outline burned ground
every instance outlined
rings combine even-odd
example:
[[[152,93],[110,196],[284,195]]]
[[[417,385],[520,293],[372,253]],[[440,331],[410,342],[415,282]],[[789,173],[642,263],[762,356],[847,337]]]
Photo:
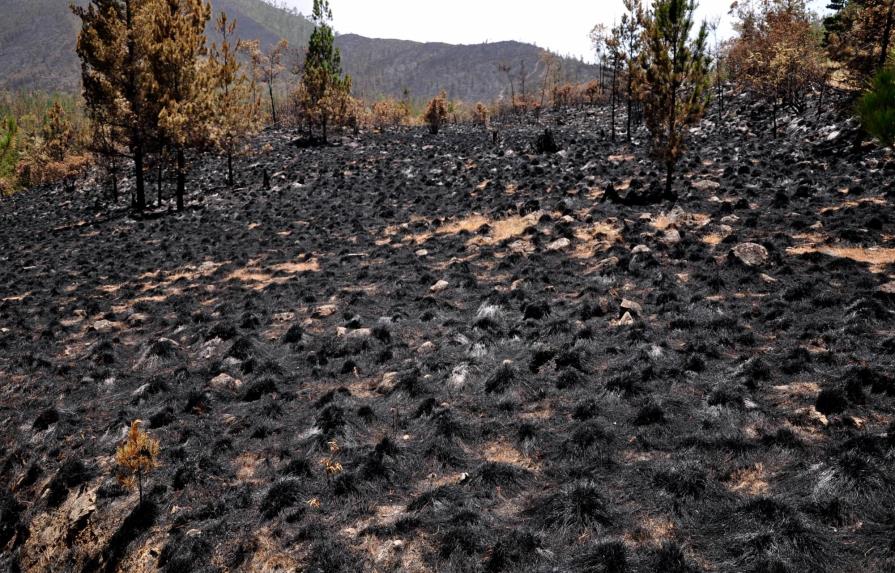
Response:
[[[338,147],[297,149],[289,132],[267,132],[258,139],[256,155],[240,163],[241,188],[219,189],[220,162],[206,157],[194,165],[197,204],[184,214],[158,213],[138,219],[96,203],[97,188],[71,196],[54,189],[33,190],[0,204],[0,420],[0,538],[3,567],[26,571],[554,571],[857,572],[895,569],[895,285],[895,225],[891,183],[895,165],[882,151],[854,154],[849,135],[821,127],[832,119],[792,121],[776,141],[763,124],[730,117],[720,129],[707,123],[693,135],[692,152],[683,162],[678,205],[633,206],[601,200],[609,187],[622,196],[651,186],[658,177],[642,146],[609,143],[602,112],[568,114],[552,127],[563,152],[536,156],[531,147],[542,126],[506,126],[497,149],[485,133],[456,126],[433,138],[421,130],[363,135]],[[115,481],[113,453],[134,418],[162,444],[161,467],[148,478],[145,508]],[[271,175],[272,189],[261,189],[263,170]]]

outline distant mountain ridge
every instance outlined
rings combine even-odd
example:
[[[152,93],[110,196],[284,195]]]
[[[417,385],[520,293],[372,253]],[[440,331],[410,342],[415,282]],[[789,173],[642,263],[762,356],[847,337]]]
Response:
[[[489,101],[503,95],[507,87],[507,78],[497,70],[500,64],[513,65],[517,83],[520,63],[525,62],[529,93],[534,93],[543,77],[543,69],[538,63],[543,50],[533,45],[516,42],[502,42],[474,45],[457,45],[368,38],[352,34],[337,36],[336,44],[341,48],[344,70],[352,76],[355,94],[371,99],[381,96],[400,97],[406,89],[415,101],[430,98],[444,88],[451,98],[466,101]],[[79,24],[65,0],[0,0],[0,74],[0,89],[75,92],[80,89],[80,66],[74,51]],[[299,13],[275,6],[263,0],[211,0],[215,12],[222,10],[237,21],[237,36],[246,39],[256,39],[268,47],[285,37],[293,48],[304,49],[314,25]],[[596,77],[596,67],[571,59],[560,59],[565,81],[585,81]],[[76,0],[77,4],[85,5],[87,0]]]

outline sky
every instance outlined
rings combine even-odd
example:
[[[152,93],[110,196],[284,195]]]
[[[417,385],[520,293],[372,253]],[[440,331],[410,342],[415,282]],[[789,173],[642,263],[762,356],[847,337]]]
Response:
[[[513,40],[532,43],[562,55],[570,55],[590,61],[594,59],[588,34],[595,24],[602,23],[612,26],[624,11],[622,0],[474,0],[451,0],[447,3],[428,0],[329,0],[334,16],[334,27],[339,34],[354,33],[369,37],[468,44]],[[697,17],[709,20],[720,18],[719,37],[732,35],[731,20],[728,14],[731,0],[701,0]],[[311,12],[313,0],[278,0],[307,14]],[[826,0],[816,0],[810,3],[819,11],[826,4]],[[435,6],[446,7],[435,16]]]

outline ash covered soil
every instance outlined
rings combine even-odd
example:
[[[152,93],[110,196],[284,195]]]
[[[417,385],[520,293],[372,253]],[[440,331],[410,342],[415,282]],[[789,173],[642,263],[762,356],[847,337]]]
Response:
[[[453,126],[434,138],[420,129],[347,138],[340,147],[298,149],[293,132],[266,132],[255,143],[257,154],[238,163],[239,189],[224,189],[221,160],[199,159],[191,172],[193,207],[183,214],[160,212],[141,218],[99,205],[96,185],[66,195],[61,189],[37,189],[0,203],[0,543],[0,567],[20,571],[366,571],[825,572],[891,571],[895,566],[895,224],[891,183],[895,164],[882,150],[854,153],[849,128],[827,116],[785,122],[779,139],[771,138],[768,125],[743,110],[717,127],[708,121],[692,134],[690,155],[682,162],[678,204],[632,206],[601,200],[609,186],[624,198],[660,179],[643,146],[608,142],[604,111],[570,113],[551,121],[563,151],[552,156],[532,153],[538,126],[505,126],[499,148],[481,129]],[[160,466],[147,479],[145,506],[116,482],[113,454],[134,418],[161,442]],[[261,189],[264,169],[271,175],[272,189]]]

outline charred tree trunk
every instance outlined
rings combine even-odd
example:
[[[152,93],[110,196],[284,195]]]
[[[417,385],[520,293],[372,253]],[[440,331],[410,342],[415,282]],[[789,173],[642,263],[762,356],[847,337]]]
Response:
[[[139,211],[145,210],[146,206],[144,167],[144,151],[142,142],[137,135],[137,142],[133,148],[134,165],[136,186],[135,191],[136,194],[134,207]]]
[[[127,36],[127,46],[128,79],[124,95],[132,107],[135,118],[131,127],[131,138],[130,145],[134,161],[136,196],[134,206],[139,211],[145,210],[146,205],[144,172],[144,145],[142,129],[139,123],[141,119],[140,98],[138,91],[136,72],[136,55],[137,49],[133,31],[135,24],[135,14],[132,2],[128,1],[125,5],[125,9]]]
[[[227,156],[228,178],[228,185],[232,187],[234,184],[233,161],[233,155],[232,151],[228,151]]]
[[[181,212],[184,208],[185,182],[185,154],[182,147],[178,147],[176,152],[177,170],[177,179],[176,192],[177,210]]]
[[[157,200],[159,208],[161,207],[162,203],[163,179],[163,168],[162,157],[160,153],[158,160],[157,171]]]
[[[268,82],[268,87],[271,109],[272,122],[275,126],[278,123],[274,98],[274,95],[272,87],[272,82]]]
[[[119,194],[117,180],[117,175],[118,171],[117,167],[117,163],[115,159],[111,157],[111,162],[109,171],[111,180],[112,196],[113,203],[117,204],[119,198]]]
[[[895,10],[895,0],[890,0],[889,4],[881,42],[881,51],[877,69],[881,69],[885,67],[888,57],[890,39],[893,23],[893,10]]]

